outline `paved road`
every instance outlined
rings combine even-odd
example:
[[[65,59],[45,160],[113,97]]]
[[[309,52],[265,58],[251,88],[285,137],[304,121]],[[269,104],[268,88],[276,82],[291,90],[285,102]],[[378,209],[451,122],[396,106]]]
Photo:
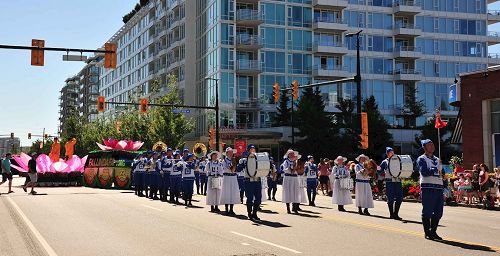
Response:
[[[301,206],[305,211],[299,215],[287,215],[285,205],[279,202],[266,202],[260,215],[263,221],[259,223],[250,222],[245,216],[246,208],[242,205],[235,206],[236,213],[241,215],[233,217],[210,213],[205,205],[203,196],[194,196],[195,208],[186,209],[185,207],[136,197],[130,191],[108,190],[85,188],[39,188],[37,197],[26,195],[19,187],[14,194],[0,196],[0,255],[297,255],[387,255],[387,251],[395,255],[500,255],[500,212],[486,211],[468,208],[446,207],[439,234],[448,242],[434,242],[424,240],[419,218],[421,207],[418,203],[404,203],[400,214],[406,221],[400,222],[386,219],[387,212],[385,202],[376,202],[371,217],[357,215],[354,206],[345,207],[352,212],[339,213],[329,197],[317,196],[317,207]],[[5,193],[6,187],[2,186],[0,190]],[[22,182],[17,178],[16,183]]]

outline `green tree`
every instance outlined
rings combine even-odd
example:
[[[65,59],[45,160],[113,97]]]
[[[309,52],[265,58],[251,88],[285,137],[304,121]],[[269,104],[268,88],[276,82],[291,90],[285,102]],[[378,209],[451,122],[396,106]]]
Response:
[[[368,144],[369,146],[366,152],[367,155],[379,162],[382,160],[385,152],[385,148],[388,146],[393,147],[393,140],[392,136],[388,131],[389,126],[388,122],[384,119],[379,110],[374,96],[370,96],[369,98],[364,100],[362,107],[363,111],[367,112],[368,120]]]
[[[412,128],[416,127],[416,119],[426,114],[427,112],[425,106],[424,100],[417,100],[418,90],[413,86],[405,86],[405,97],[404,104],[402,108],[402,114],[404,122],[404,127]]]
[[[336,107],[340,112],[337,116],[339,120],[339,123],[350,126],[352,126],[352,121],[353,112],[355,108],[355,102],[351,99],[347,99],[341,98],[336,105]]]
[[[274,126],[288,126],[290,125],[291,115],[291,109],[289,106],[289,98],[290,96],[286,95],[288,94],[284,92],[280,94],[279,106],[278,104],[277,109],[276,115],[274,119]]]

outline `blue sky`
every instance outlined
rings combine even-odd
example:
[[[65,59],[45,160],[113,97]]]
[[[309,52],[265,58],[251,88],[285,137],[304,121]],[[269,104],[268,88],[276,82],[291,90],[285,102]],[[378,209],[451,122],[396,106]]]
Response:
[[[92,49],[100,47],[123,25],[121,17],[130,11],[139,0],[5,0],[0,0],[0,44],[25,45],[31,45],[31,39],[45,39],[47,47],[87,48]],[[77,73],[85,65],[81,62],[62,62],[62,52],[45,52],[45,67],[34,67],[30,65],[30,51],[0,49],[0,135],[14,133],[21,139],[23,145],[29,145],[31,141],[27,140],[27,133],[41,134],[44,127],[49,134],[56,134],[59,114],[59,91],[63,85],[65,79]],[[489,26],[489,30],[500,32],[500,24]],[[490,53],[500,53],[500,46],[494,46],[490,48]],[[489,6],[491,10],[500,9],[500,2]]]
[[[0,44],[23,45],[31,45],[31,39],[44,39],[46,47],[84,48],[93,49],[100,47],[123,25],[122,17],[134,7],[139,0],[5,0],[0,0]],[[63,85],[66,78],[77,73],[84,66],[84,62],[62,62],[63,52],[45,52],[45,67],[35,67],[30,65],[30,51],[0,49],[0,135],[13,133],[21,139],[22,145],[27,145],[31,143],[27,138],[28,131],[34,134],[41,134],[44,127],[49,134],[56,134],[58,122],[59,100],[59,91]]]

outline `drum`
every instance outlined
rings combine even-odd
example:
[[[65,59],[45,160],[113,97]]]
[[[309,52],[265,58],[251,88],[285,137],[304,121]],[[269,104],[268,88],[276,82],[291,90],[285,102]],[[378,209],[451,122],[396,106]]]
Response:
[[[349,178],[343,178],[339,180],[340,182],[340,188],[343,189],[348,190],[352,190],[354,186],[353,179]]]
[[[211,188],[214,189],[222,189],[222,184],[223,178],[221,177],[215,177],[211,178]]]
[[[413,162],[410,156],[408,155],[393,155],[389,160],[388,168],[390,173],[392,177],[397,178],[410,178],[414,170],[413,166]],[[388,178],[390,177],[385,177]]]
[[[247,161],[246,172],[245,176],[248,177],[252,178],[261,177],[266,177],[268,174],[271,166],[268,153],[264,152],[265,153],[253,153],[248,155]]]

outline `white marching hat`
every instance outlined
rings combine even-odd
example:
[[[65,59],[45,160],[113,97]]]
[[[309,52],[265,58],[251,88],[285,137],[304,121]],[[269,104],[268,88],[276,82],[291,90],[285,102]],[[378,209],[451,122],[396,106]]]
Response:
[[[221,153],[217,151],[212,151],[207,155],[210,161],[212,158],[211,156],[214,154],[217,154],[217,159],[221,158]]]
[[[356,160],[358,163],[361,158],[365,158],[365,159],[369,160],[369,157],[363,154],[359,155],[356,159]]]
[[[225,152],[228,153],[226,152],[232,151],[233,153],[237,153],[237,150],[230,147],[229,147],[227,148],[226,148]]]
[[[345,162],[347,161],[347,158],[342,156],[338,156],[334,161],[334,163],[338,164],[339,159],[340,160],[344,160],[342,161]]]
[[[289,154],[292,153],[297,156],[297,159],[300,159],[301,157],[301,156],[298,151],[295,151],[291,149],[289,149],[285,154],[283,158],[285,159],[288,158]]]

